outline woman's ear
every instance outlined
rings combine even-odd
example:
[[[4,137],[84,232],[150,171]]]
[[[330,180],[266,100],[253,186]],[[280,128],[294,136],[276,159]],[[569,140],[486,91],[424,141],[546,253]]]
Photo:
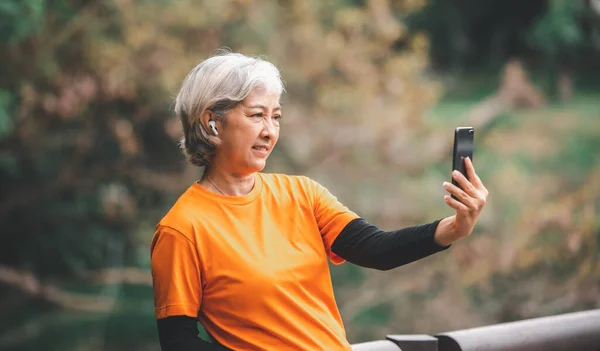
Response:
[[[212,134],[212,129],[210,128],[209,121],[213,120],[214,122],[214,114],[211,110],[207,109],[206,108],[202,114],[201,114],[199,118],[201,124],[203,128],[209,135]]]

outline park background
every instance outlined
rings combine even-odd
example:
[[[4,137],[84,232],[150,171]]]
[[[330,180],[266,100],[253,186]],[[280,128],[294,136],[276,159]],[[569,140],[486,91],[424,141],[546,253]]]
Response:
[[[281,137],[265,171],[307,175],[327,186],[343,203],[380,228],[393,229],[434,220],[453,214],[444,203],[442,182],[449,179],[453,131],[458,125],[476,127],[475,166],[491,194],[474,234],[445,252],[385,273],[347,264],[331,267],[336,296],[350,342],[380,339],[387,334],[428,334],[600,307],[600,2],[591,0],[332,0],[224,0],[1,0],[0,5],[0,287],[0,350],[158,350],[150,274],[149,243],[156,224],[174,201],[202,172],[186,164],[176,145],[182,133],[173,113],[173,99],[184,76],[193,66],[220,47],[267,58],[280,67],[286,86]]]

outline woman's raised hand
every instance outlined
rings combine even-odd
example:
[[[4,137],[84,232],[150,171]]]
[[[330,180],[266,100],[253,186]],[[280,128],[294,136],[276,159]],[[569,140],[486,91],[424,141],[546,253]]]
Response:
[[[460,188],[449,182],[444,182],[443,186],[448,192],[451,195],[445,195],[444,199],[447,204],[456,211],[453,221],[451,224],[457,237],[455,239],[466,237],[470,235],[486,203],[489,193],[476,173],[470,158],[464,159],[468,180],[463,174],[458,171],[453,171],[452,177],[460,186]],[[455,199],[450,196],[454,195]]]

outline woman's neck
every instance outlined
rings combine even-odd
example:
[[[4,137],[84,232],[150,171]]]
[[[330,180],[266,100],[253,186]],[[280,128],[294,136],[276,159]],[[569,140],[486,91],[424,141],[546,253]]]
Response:
[[[200,185],[215,193],[227,196],[242,196],[248,194],[254,186],[255,180],[255,173],[244,175],[229,172],[215,167],[211,167],[206,169],[202,178],[200,181]]]

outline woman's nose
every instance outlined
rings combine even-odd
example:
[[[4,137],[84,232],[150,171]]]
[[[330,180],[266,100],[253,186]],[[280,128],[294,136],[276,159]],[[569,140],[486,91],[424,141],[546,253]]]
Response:
[[[277,130],[276,126],[275,125],[276,122],[271,118],[265,118],[263,121],[263,128],[262,133],[264,137],[270,137],[274,136]]]

